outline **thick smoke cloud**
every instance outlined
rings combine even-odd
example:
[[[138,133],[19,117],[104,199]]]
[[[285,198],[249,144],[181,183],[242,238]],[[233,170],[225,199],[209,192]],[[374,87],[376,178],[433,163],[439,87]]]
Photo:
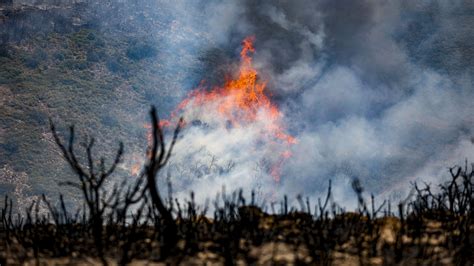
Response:
[[[360,178],[368,190],[387,196],[394,192],[406,194],[406,183],[415,180],[439,181],[446,173],[447,167],[474,157],[472,141],[473,133],[473,54],[474,33],[472,28],[474,5],[467,0],[448,5],[441,1],[429,1],[418,3],[407,1],[300,1],[219,1],[207,3],[177,5],[174,10],[181,15],[182,22],[195,30],[208,33],[210,42],[202,45],[203,64],[215,69],[229,62],[231,57],[237,54],[238,42],[248,35],[256,36],[256,66],[264,79],[269,79],[269,88],[284,113],[291,132],[299,139],[293,150],[293,155],[285,165],[282,183],[276,189],[278,193],[315,195],[324,189],[328,179],[333,179],[338,186],[335,193],[347,200],[352,178]],[[226,182],[205,182],[189,180],[189,188],[211,195]],[[241,178],[239,184],[227,183],[227,189],[237,189],[236,185],[247,190],[254,189],[255,183]],[[211,145],[228,145],[232,140],[220,136],[210,140]],[[236,165],[235,169],[244,174],[250,169]],[[197,24],[186,19],[192,17],[205,19]],[[225,51],[220,54],[205,52],[216,50]],[[245,152],[245,148],[234,153]]]

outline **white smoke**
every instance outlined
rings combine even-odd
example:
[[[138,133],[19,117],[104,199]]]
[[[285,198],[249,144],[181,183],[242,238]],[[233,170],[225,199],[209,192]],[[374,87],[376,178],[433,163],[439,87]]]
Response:
[[[275,120],[266,108],[261,108],[257,111],[255,119],[238,121],[242,123],[234,124],[218,111],[219,105],[233,97],[231,94],[204,102],[189,104],[180,114],[187,123],[181,137],[178,141],[167,172],[177,192],[176,196],[182,199],[187,197],[191,191],[196,192],[196,201],[203,203],[206,198],[213,197],[224,188],[231,192],[245,187],[247,195],[253,190],[262,198],[268,198],[275,190],[278,184],[272,175],[272,170],[282,159],[282,155],[288,148],[287,144],[276,138],[269,131],[274,125]],[[235,112],[247,112],[236,108]]]
[[[206,178],[195,178],[191,171],[187,172],[185,181],[180,181],[180,174],[172,179],[179,185],[211,198],[213,193],[225,185],[229,190],[243,188],[246,192],[266,185],[279,196],[303,194],[316,197],[326,190],[329,178],[333,180],[336,197],[348,204],[353,198],[349,182],[354,178],[359,178],[366,190],[382,196],[406,191],[411,181],[422,180],[438,183],[446,176],[446,168],[467,159],[472,160],[473,108],[469,101],[474,96],[472,88],[473,60],[470,45],[474,35],[471,26],[473,5],[459,0],[449,6],[439,0],[423,3],[375,1],[317,1],[299,0],[289,2],[216,1],[209,4],[201,3],[185,8],[177,7],[185,24],[194,30],[209,33],[210,45],[203,44],[203,50],[220,48],[235,57],[239,42],[245,35],[256,35],[255,65],[269,83],[269,88],[285,116],[285,120],[298,141],[292,148],[293,156],[284,164],[281,183],[275,188],[273,183],[258,183],[271,178],[257,175],[258,162],[267,155],[259,150],[250,156],[258,130],[251,126],[246,130],[228,128],[224,125],[212,126],[212,113],[200,113],[205,124],[185,131],[176,152],[176,162],[183,161],[188,164],[209,165],[216,158],[221,165],[226,165],[230,157],[243,165],[223,174],[211,174]],[[201,23],[187,23],[185,18],[204,17],[208,17]],[[183,154],[197,154],[187,157]]]
[[[242,165],[224,174],[210,174],[205,178],[195,178],[191,171],[187,172],[188,179],[181,182],[178,174],[172,179],[187,190],[203,191],[209,198],[224,185],[229,190],[243,188],[246,192],[266,185],[279,196],[303,194],[316,197],[326,189],[328,180],[333,179],[338,196],[346,203],[351,202],[350,180],[359,178],[368,191],[383,195],[395,191],[403,191],[414,180],[441,180],[449,166],[466,158],[471,159],[472,117],[472,104],[468,103],[472,96],[472,58],[462,46],[472,41],[472,30],[464,27],[473,17],[462,10],[472,10],[472,5],[459,2],[453,6],[447,6],[441,2],[414,4],[405,1],[393,2],[365,1],[314,1],[298,0],[290,3],[267,1],[260,2],[228,1],[196,4],[189,14],[190,7],[176,9],[185,17],[192,17],[203,12],[210,16],[203,23],[187,25],[198,31],[210,32],[214,45],[236,51],[238,43],[245,35],[256,35],[255,65],[269,82],[269,86],[298,142],[292,149],[293,155],[283,166],[282,182],[274,189],[271,183],[259,185],[269,176],[257,177],[257,165],[267,154],[254,148],[259,125],[249,126],[246,130],[235,128],[228,129],[225,125],[213,126],[212,112],[199,114],[204,124],[185,131],[176,150],[176,162],[181,161],[191,164],[209,165],[215,159],[224,166],[231,159]],[[455,16],[461,11],[465,16]]]

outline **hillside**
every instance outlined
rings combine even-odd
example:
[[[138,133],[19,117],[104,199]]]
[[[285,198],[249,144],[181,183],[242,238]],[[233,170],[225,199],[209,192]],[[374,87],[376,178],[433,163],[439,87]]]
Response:
[[[55,6],[53,1],[34,5],[0,4],[0,175],[24,176],[13,183],[3,178],[0,187],[1,194],[12,193],[16,186],[22,186],[17,196],[26,198],[43,193],[52,194],[58,191],[57,181],[70,177],[69,172],[51,141],[48,118],[65,126],[77,125],[83,138],[86,134],[95,137],[101,145],[96,149],[106,156],[117,147],[119,141],[124,141],[126,148],[126,157],[121,169],[125,174],[129,173],[131,164],[143,158],[144,152],[146,110],[153,103],[166,114],[180,98],[181,88],[192,84],[189,73],[197,72],[198,63],[192,54],[167,48],[175,42],[187,42],[186,38],[196,38],[172,31],[184,30],[175,24],[166,10],[145,9],[146,5],[134,6],[117,3],[98,2],[94,4],[80,1],[72,3],[60,2]],[[152,27],[158,27],[163,30],[150,32]],[[169,36],[177,36],[183,39],[170,39]]]

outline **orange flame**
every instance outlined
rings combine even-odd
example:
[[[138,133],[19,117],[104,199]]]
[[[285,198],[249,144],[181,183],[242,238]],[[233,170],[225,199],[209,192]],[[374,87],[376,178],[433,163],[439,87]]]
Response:
[[[135,155],[132,160],[136,162],[132,164],[130,168],[130,174],[133,176],[137,176],[141,173],[140,172],[142,166],[141,163],[137,158]],[[151,145],[152,141],[152,129],[151,124],[147,123],[142,126],[146,129],[146,138],[148,145]],[[150,155],[150,150],[147,150],[147,155],[146,153],[147,158],[150,158],[151,154]]]
[[[133,176],[137,176],[139,174],[140,168],[141,167],[140,163],[136,163],[132,165],[131,170],[131,175]]]
[[[220,115],[223,120],[230,122],[232,126],[238,127],[265,119],[262,134],[269,140],[287,145],[287,149],[281,153],[277,162],[272,165],[270,173],[277,183],[280,179],[281,168],[283,161],[292,155],[289,149],[290,145],[296,143],[296,139],[292,136],[286,133],[282,120],[282,114],[276,105],[272,103],[265,90],[267,82],[259,80],[257,70],[253,67],[251,55],[256,51],[253,45],[254,37],[246,37],[242,43],[243,48],[240,53],[241,60],[238,72],[234,79],[227,77],[224,86],[220,87],[215,87],[211,90],[201,87],[189,93],[188,97],[181,102],[171,116],[171,119],[176,118],[178,113],[185,109],[198,107],[207,104],[214,107],[213,115]],[[165,127],[171,124],[169,120],[163,120],[160,124]]]

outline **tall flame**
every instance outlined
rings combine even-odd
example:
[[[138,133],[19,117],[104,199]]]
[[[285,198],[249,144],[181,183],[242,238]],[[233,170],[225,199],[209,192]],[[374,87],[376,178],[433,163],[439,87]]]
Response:
[[[253,45],[254,37],[248,37],[243,40],[240,55],[241,60],[239,68],[235,78],[227,77],[224,85],[215,87],[210,90],[202,86],[190,92],[186,98],[181,102],[171,116],[171,120],[175,120],[177,116],[184,116],[185,123],[187,121],[186,110],[196,110],[206,106],[206,111],[207,115],[218,116],[220,120],[234,127],[241,127],[253,123],[258,122],[264,125],[261,130],[261,137],[277,145],[284,145],[287,147],[279,155],[279,159],[273,164],[269,172],[277,183],[279,183],[282,163],[292,154],[289,150],[290,145],[296,143],[296,139],[285,132],[286,128],[283,125],[282,114],[276,105],[272,103],[266,91],[266,86],[267,82],[259,79],[257,71],[253,66],[251,55],[256,51]],[[166,127],[170,125],[170,120],[162,120],[161,125]]]

